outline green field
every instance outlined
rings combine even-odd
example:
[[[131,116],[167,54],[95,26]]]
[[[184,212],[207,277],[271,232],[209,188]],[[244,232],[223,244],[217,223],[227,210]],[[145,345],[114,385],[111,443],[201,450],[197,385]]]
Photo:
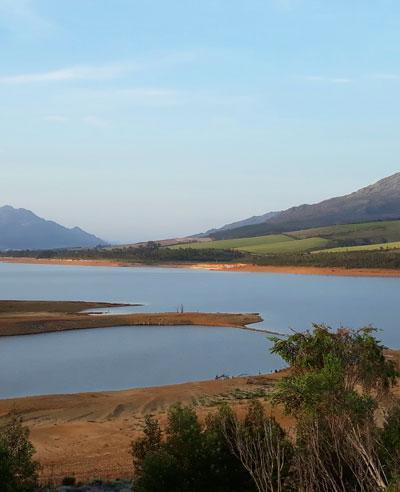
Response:
[[[269,235],[267,236],[254,237],[239,239],[232,239],[215,241],[211,241],[187,244],[181,244],[171,247],[174,249],[188,247],[198,249],[237,249],[244,250],[245,248],[264,245],[269,245],[291,241],[295,239],[284,235]]]
[[[400,240],[395,242],[390,242],[375,244],[364,245],[348,247],[343,247],[323,249],[314,252],[317,253],[323,252],[326,253],[339,253],[344,252],[367,251],[376,251],[380,250],[387,251],[396,249],[400,249]]]
[[[256,254],[292,253],[297,252],[304,252],[322,248],[330,243],[325,239],[317,237],[302,239],[297,239],[284,235],[269,235],[265,236],[246,238],[204,242],[198,243],[184,244],[173,246],[174,249],[179,248],[212,249],[233,249]]]
[[[312,251],[318,248],[322,248],[330,243],[326,239],[315,237],[317,238],[311,238],[299,240],[290,240],[282,242],[278,242],[271,244],[261,244],[240,248],[241,251],[247,252],[255,254],[268,254],[291,253],[299,253],[303,252]]]
[[[293,253],[318,252],[322,251],[333,252],[372,251],[386,249],[400,249],[400,220],[394,221],[381,221],[365,223],[340,225],[288,232],[284,234],[278,234],[232,239],[175,245],[171,248],[218,249],[231,249],[257,255]]]
[[[322,237],[334,241],[365,241],[377,243],[400,241],[400,220],[393,221],[380,221],[364,223],[339,225],[302,230],[287,233],[291,238],[302,239],[313,237]]]

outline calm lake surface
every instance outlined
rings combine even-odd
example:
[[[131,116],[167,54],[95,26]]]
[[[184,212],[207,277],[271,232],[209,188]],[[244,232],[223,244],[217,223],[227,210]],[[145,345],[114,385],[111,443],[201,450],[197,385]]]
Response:
[[[143,307],[127,309],[142,311],[175,311],[182,303],[186,311],[260,312],[265,321],[257,326],[286,333],[291,327],[300,330],[308,328],[312,322],[324,322],[334,327],[343,326],[358,327],[371,324],[383,331],[378,334],[385,344],[395,348],[400,346],[398,320],[400,292],[400,278],[367,278],[312,276],[260,273],[203,271],[199,270],[154,268],[123,268],[0,264],[0,299],[86,300],[119,302],[144,303]],[[87,330],[32,336],[0,338],[0,398],[28,395],[117,389],[167,384],[212,378],[217,374],[225,373],[231,375],[268,371],[281,367],[280,361],[268,353],[269,344],[264,334],[248,332],[235,329],[191,327],[122,327],[118,328]]]

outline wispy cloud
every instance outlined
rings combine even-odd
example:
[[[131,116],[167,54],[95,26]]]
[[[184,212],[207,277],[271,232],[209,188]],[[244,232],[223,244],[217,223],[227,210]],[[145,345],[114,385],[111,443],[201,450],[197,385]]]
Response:
[[[30,33],[39,34],[44,34],[54,29],[54,24],[47,19],[40,15],[34,7],[33,0],[0,0],[0,24],[7,30],[17,32],[25,36]]]
[[[141,71],[147,71],[163,69],[176,65],[193,62],[195,58],[195,54],[190,52],[175,52],[171,53],[165,53],[154,56],[143,57],[135,61],[129,61],[109,63],[92,65],[93,64],[71,66],[38,72],[31,72],[15,74],[0,74],[0,84],[8,84],[15,85],[62,82],[81,80],[99,80],[119,78],[132,72]]]
[[[117,89],[91,90],[87,90],[78,93],[88,102],[94,102],[97,104],[108,106],[114,106],[118,104],[140,106],[169,106],[178,104],[182,99],[182,94],[172,89],[144,87],[133,87],[135,88]]]
[[[50,71],[0,76],[0,84],[27,84],[42,83],[61,82],[79,80],[93,80],[110,79],[119,77],[135,68],[132,62],[127,64],[113,64],[93,66],[78,66],[66,68],[62,68]]]
[[[312,75],[304,77],[304,80],[311,82],[319,82],[335,84],[348,84],[354,81],[353,80],[353,79],[346,77],[328,77],[316,75]]]

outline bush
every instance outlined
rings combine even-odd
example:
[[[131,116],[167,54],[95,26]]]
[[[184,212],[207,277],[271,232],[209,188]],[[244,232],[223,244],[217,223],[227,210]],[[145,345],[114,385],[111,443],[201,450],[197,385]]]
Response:
[[[400,403],[397,403],[388,413],[383,428],[380,433],[380,457],[387,477],[391,483],[398,483],[400,488]]]
[[[333,332],[323,325],[315,325],[313,332],[297,333],[284,339],[274,338],[273,352],[278,354],[291,365],[291,374],[278,382],[272,396],[273,403],[282,404],[287,412],[293,416],[297,422],[296,455],[295,464],[296,482],[300,490],[315,491],[358,491],[373,492],[387,489],[387,478],[382,462],[379,458],[378,430],[375,424],[374,414],[379,405],[386,397],[398,374],[393,363],[385,359],[384,348],[374,337],[371,328],[356,330],[343,329]],[[400,443],[399,433],[400,425],[399,415],[395,414],[387,422],[382,439],[393,452]]]
[[[13,415],[10,421],[5,427],[0,430],[0,488],[1,492],[31,492],[35,490],[37,486],[37,481],[38,463],[33,460],[34,449],[28,438],[30,431],[22,426],[21,419]]]
[[[226,417],[221,413],[216,416],[209,416],[205,424],[201,425],[193,409],[178,405],[171,408],[169,412],[167,428],[162,440],[161,431],[156,421],[150,418],[146,419],[144,437],[139,439],[132,443],[132,454],[136,473],[135,490],[142,492],[162,492],[166,491],[189,492],[217,491],[246,492],[256,491],[251,478],[232,451],[223,431],[222,421]]]
[[[258,400],[251,401],[246,417],[240,421],[231,410],[227,408],[225,417],[222,421],[225,436],[234,454],[240,461],[251,477],[258,491],[267,492],[279,492],[289,489],[289,481],[293,455],[293,447],[282,428],[274,418],[266,415],[264,408]]]

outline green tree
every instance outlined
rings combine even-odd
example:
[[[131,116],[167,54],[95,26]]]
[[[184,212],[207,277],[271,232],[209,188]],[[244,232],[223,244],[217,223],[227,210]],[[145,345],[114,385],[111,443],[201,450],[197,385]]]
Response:
[[[206,490],[218,492],[228,491],[239,492],[254,491],[250,476],[243,467],[240,461],[232,452],[224,434],[221,422],[224,416],[220,414],[208,417],[205,424],[201,425],[193,408],[176,405],[169,410],[167,427],[162,440],[158,425],[151,419],[147,419],[145,426],[144,437],[137,440],[132,444],[132,453],[135,469],[135,490],[142,492],[163,492],[167,491],[186,492],[202,492]]]
[[[155,453],[159,451],[161,447],[161,441],[162,433],[158,421],[148,414],[145,418],[144,435],[143,437],[139,438],[131,444],[131,453],[135,470],[138,474],[142,473],[142,465],[146,457],[148,457],[151,453]]]
[[[273,353],[279,354],[291,367],[291,374],[279,381],[272,395],[272,403],[283,405],[287,413],[297,420],[296,479],[301,490],[334,492],[363,491],[376,491],[386,489],[387,481],[378,453],[377,436],[374,414],[379,402],[396,382],[397,372],[393,363],[385,358],[384,348],[373,335],[373,329],[368,327],[358,330],[341,329],[335,332],[322,325],[314,325],[313,331],[294,334],[284,339],[274,338]]]
[[[14,414],[8,424],[0,430],[0,490],[3,492],[31,492],[35,490],[37,486],[38,470],[38,463],[33,460],[33,456],[35,451],[29,440],[29,430],[23,426],[20,418]]]

